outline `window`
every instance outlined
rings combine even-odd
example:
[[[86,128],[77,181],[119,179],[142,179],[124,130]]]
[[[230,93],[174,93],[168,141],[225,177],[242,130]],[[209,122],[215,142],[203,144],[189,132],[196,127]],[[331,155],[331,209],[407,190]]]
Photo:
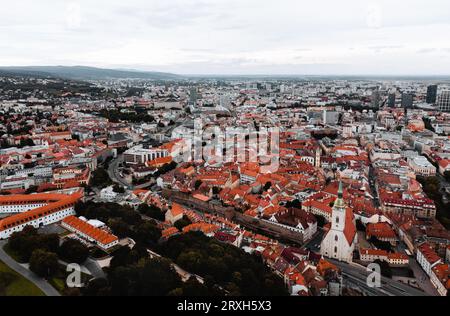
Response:
[[[340,220],[339,217],[336,217],[336,222],[338,225]]]
[[[335,241],[338,242],[339,238],[337,234],[335,237]]]
[[[338,248],[336,246],[334,249],[335,254],[336,253],[338,252]]]

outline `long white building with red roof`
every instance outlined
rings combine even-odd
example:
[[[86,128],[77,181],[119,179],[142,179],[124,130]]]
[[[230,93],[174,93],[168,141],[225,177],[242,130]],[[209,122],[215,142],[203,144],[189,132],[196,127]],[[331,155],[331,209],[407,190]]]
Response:
[[[20,195],[0,196],[0,213],[10,213],[15,214],[0,220],[0,239],[8,239],[13,233],[21,231],[27,226],[32,226],[37,228],[59,222],[68,216],[75,214],[75,205],[82,197],[81,193],[77,192],[70,195],[48,193],[25,195]]]
[[[74,216],[68,216],[63,220],[61,225],[65,228],[75,233],[80,237],[88,241],[97,245],[101,248],[105,250],[109,249],[115,246],[120,242],[117,236],[111,234],[106,231],[99,228],[93,226],[87,222],[81,219]]]

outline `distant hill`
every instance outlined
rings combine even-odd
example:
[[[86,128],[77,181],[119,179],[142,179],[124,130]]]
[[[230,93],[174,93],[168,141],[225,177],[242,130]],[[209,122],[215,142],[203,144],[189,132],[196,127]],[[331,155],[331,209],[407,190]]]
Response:
[[[27,67],[0,67],[0,74],[11,75],[36,76],[43,77],[55,77],[71,79],[86,80],[93,79],[91,80],[108,79],[123,79],[127,78],[134,79],[163,80],[178,79],[182,77],[171,73],[155,72],[137,71],[131,70],[120,70],[96,68],[92,67],[78,66],[68,67],[70,66],[29,66]]]

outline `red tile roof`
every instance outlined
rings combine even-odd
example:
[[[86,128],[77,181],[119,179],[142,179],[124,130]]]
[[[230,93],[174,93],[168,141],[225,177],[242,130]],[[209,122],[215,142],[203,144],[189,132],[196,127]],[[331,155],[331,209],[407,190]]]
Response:
[[[346,211],[346,219],[344,231],[344,234],[347,240],[349,245],[351,245],[353,242],[354,241],[357,230],[356,231],[356,226],[354,223],[354,217],[353,213],[351,209],[347,208]]]
[[[75,205],[76,202],[82,197],[82,193],[75,193],[70,195],[43,194],[29,195],[30,197],[33,196],[32,200],[39,199],[53,199],[57,197],[61,198],[57,201],[51,203],[42,207],[36,208],[29,211],[11,216],[0,220],[0,230],[4,230],[27,223],[28,222],[51,214]],[[23,200],[25,196],[11,196],[11,201]]]
[[[366,232],[368,238],[369,238],[373,236],[377,237],[379,239],[395,239],[396,237],[395,231],[394,231],[388,223],[370,223],[367,225]]]
[[[107,245],[118,240],[118,237],[107,232],[101,229],[97,228],[82,220],[74,216],[70,216],[61,221],[65,224],[73,228],[75,231],[80,232],[88,236],[93,239],[100,244]]]

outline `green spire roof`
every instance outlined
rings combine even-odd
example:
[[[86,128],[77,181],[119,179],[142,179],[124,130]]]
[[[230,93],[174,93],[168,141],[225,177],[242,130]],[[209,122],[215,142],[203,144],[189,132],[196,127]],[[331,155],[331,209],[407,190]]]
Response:
[[[342,181],[340,181],[339,186],[338,193],[338,197],[335,202],[334,204],[334,208],[346,209],[345,203],[343,199],[343,185]]]
[[[343,184],[341,180],[339,183],[338,196],[339,198],[343,198]]]

